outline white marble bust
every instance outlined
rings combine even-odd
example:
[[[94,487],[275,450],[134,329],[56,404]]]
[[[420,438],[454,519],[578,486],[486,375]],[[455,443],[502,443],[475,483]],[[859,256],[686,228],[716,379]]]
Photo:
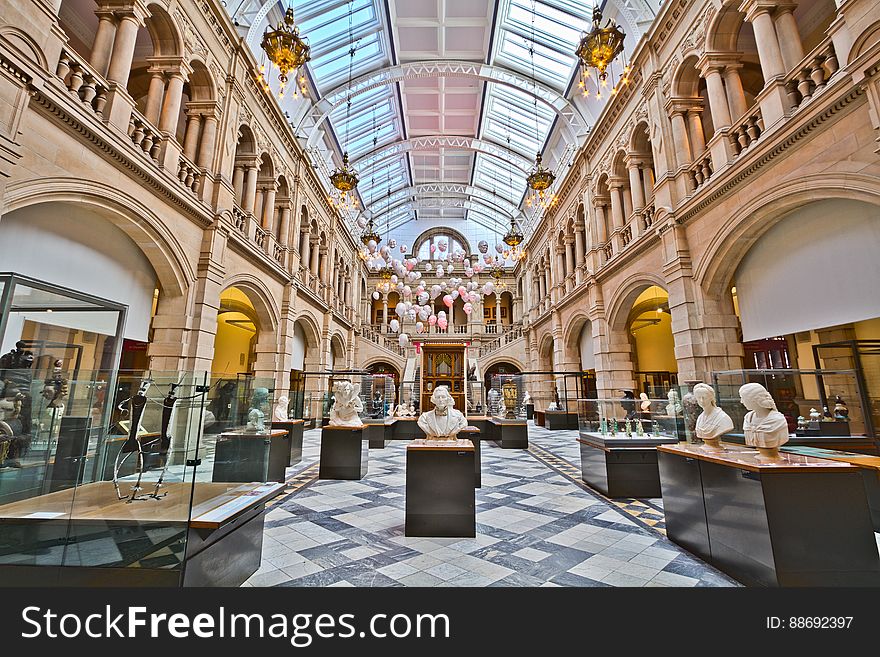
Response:
[[[467,426],[467,421],[462,413],[454,408],[454,400],[446,386],[437,386],[431,395],[431,401],[434,405],[434,410],[422,413],[419,417],[417,423],[429,439],[454,440],[459,432]]]
[[[333,403],[330,409],[329,426],[344,427],[359,427],[363,424],[359,416],[363,409],[363,405],[352,382],[348,381],[340,381],[333,384]]]
[[[717,406],[714,388],[704,383],[699,383],[694,386],[693,394],[702,410],[696,421],[695,431],[697,438],[702,439],[708,449],[719,450],[723,449],[720,444],[721,436],[733,430],[734,426],[733,421],[727,413]]]
[[[639,394],[640,404],[640,408],[642,412],[650,412],[651,403],[646,393],[643,392]]]
[[[683,410],[678,393],[675,389],[670,389],[667,396],[668,402],[666,406],[666,414],[670,416],[677,416],[681,414]]]
[[[277,421],[288,421],[288,414],[289,398],[285,395],[281,395],[276,402],[273,413],[273,419]]]
[[[408,406],[404,403],[399,403],[396,407],[394,414],[397,417],[407,417],[411,415]]]
[[[268,405],[269,392],[267,388],[259,387],[254,389],[248,414],[247,429],[259,433],[266,432],[265,424],[266,414],[269,410]]]
[[[523,402],[522,400],[523,405],[527,405],[532,403],[532,399],[530,393],[526,390],[523,397]]]
[[[770,458],[778,458],[778,448],[789,441],[788,424],[783,414],[778,411],[771,395],[760,383],[747,383],[739,388],[741,403],[750,411],[744,416],[743,428],[745,444],[756,447],[763,456]]]

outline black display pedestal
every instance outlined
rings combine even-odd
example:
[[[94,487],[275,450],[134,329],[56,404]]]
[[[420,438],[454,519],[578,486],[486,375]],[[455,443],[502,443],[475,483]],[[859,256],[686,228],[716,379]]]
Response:
[[[406,499],[405,536],[418,537],[474,537],[476,533],[474,474],[475,447],[471,440],[437,441],[417,439],[407,446],[406,467]]]
[[[534,418],[534,404],[527,404],[525,405],[526,415],[526,420],[530,420]]]
[[[393,439],[400,440],[411,440],[426,437],[424,432],[417,424],[417,417],[400,417],[395,419],[395,423],[393,427]]]
[[[556,411],[544,410],[543,415],[544,421],[543,425],[546,429],[553,430],[569,429],[578,430],[578,417],[576,413],[572,413],[565,411]]]
[[[290,437],[288,431],[281,429],[275,429],[260,433],[244,431],[223,433],[218,437],[215,448],[215,457],[212,476],[212,482],[263,482],[267,481],[284,482],[286,468],[290,458]]]
[[[354,480],[362,479],[367,474],[369,457],[368,444],[363,433],[365,428],[362,424],[360,427],[340,427],[326,426],[322,428],[320,454],[319,479]]]
[[[290,451],[289,460],[286,467],[302,462],[302,451],[304,424],[303,419],[293,419],[284,421],[272,420],[271,425],[271,429],[281,429],[288,432],[290,440]]]
[[[392,418],[384,418],[382,419],[372,420],[368,419],[364,421],[364,439],[368,441],[368,447],[371,449],[383,449],[394,436],[394,431],[396,420]]]
[[[669,538],[745,584],[756,586],[880,586],[880,562],[859,468],[848,464],[784,453],[781,461],[770,463],[759,459],[756,451],[726,443],[727,452],[712,453],[699,446],[682,443],[657,447],[667,534]]]
[[[598,436],[582,432],[578,440],[580,448],[582,475],[582,480],[605,495],[612,498],[655,498],[661,496],[661,487],[657,461],[656,447],[660,444],[677,442],[675,438],[653,438],[649,437],[615,438]]]
[[[527,421],[523,420],[492,417],[489,420],[489,424],[494,425],[494,432],[495,439],[503,449],[528,449],[528,428]]]

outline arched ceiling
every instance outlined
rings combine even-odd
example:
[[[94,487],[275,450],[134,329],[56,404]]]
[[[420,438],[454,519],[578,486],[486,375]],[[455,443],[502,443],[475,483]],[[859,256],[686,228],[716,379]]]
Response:
[[[259,61],[264,58],[259,43],[268,23],[277,23],[292,2],[301,33],[309,38],[313,56],[308,68],[310,99],[293,101],[290,93],[281,105],[325,180],[346,148],[360,173],[359,193],[364,207],[377,216],[377,228],[421,232],[435,226],[454,226],[475,244],[480,239],[497,240],[515,215],[528,233],[534,219],[521,213],[526,188],[524,174],[540,149],[546,162],[561,177],[601,108],[575,97],[575,47],[591,20],[592,4],[581,0],[228,0],[227,9]],[[658,0],[604,0],[605,17],[614,17],[627,31],[626,50],[631,51],[657,11]],[[349,17],[356,54],[350,58]],[[529,47],[534,42],[534,79]]]

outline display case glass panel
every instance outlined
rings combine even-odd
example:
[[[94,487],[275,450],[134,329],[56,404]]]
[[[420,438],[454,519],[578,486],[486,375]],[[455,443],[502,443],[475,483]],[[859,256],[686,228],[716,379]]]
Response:
[[[577,399],[578,425],[580,434],[605,439],[655,439],[685,441],[684,418],[681,404],[669,399],[635,399],[622,398],[618,399]]]
[[[525,384],[523,375],[513,374],[497,374],[492,377],[490,389],[487,394],[488,414],[498,417],[509,419],[525,418],[526,414]]]
[[[713,373],[713,381],[719,405],[732,418],[735,428],[733,434],[741,436],[744,416],[748,411],[740,402],[739,388],[746,383],[758,383],[766,388],[774,400],[778,411],[784,415],[788,424],[789,433],[799,437],[845,438],[857,436],[866,436],[866,409],[863,402],[864,396],[855,370],[820,370],[769,369],[765,370],[736,370]]]

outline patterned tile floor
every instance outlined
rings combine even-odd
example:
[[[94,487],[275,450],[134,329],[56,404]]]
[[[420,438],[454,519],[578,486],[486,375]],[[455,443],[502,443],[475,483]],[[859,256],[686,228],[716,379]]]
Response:
[[[477,490],[477,537],[472,539],[410,538],[404,537],[405,441],[393,441],[383,450],[370,450],[369,473],[362,481],[317,481],[320,431],[305,432],[303,462],[289,472],[288,493],[273,503],[267,517],[261,567],[243,586],[736,586],[735,582],[667,540],[662,532],[662,510],[658,500],[607,500],[580,482],[579,457],[574,431],[549,431],[530,425],[530,450],[502,450],[489,441],[482,448],[482,488]]]

